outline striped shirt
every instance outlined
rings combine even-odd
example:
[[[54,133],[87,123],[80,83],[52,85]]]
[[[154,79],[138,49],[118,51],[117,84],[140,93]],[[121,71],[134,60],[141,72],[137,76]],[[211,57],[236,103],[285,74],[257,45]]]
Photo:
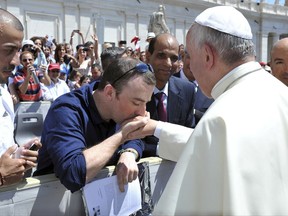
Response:
[[[38,101],[42,100],[42,92],[40,84],[37,84],[34,80],[32,76],[30,77],[27,90],[25,93],[26,94],[22,94],[19,89],[19,86],[23,83],[26,76],[26,74],[23,70],[23,68],[19,70],[18,70],[15,75],[14,78],[14,83],[16,86],[20,101]],[[39,80],[44,76],[39,76],[39,72],[37,71],[36,70],[36,74]]]

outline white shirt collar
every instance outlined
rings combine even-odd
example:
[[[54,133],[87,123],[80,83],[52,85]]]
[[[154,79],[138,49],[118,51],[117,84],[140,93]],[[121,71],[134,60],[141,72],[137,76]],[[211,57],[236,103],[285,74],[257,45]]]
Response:
[[[223,78],[216,83],[212,90],[211,94],[214,99],[216,99],[217,98],[229,88],[233,82],[242,77],[252,72],[254,72],[261,69],[260,63],[252,61],[254,62],[251,62],[245,63],[235,68],[231,71],[226,74]]]
[[[156,86],[154,89],[154,94],[157,94],[159,92],[164,92],[167,97],[168,95],[168,88],[169,82],[167,82],[165,86],[162,90],[159,90]]]

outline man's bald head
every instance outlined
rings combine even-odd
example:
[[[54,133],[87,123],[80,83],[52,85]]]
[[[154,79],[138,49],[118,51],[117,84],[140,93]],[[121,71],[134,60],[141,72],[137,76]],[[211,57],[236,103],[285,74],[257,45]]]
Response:
[[[19,51],[21,48],[22,42],[24,35],[24,29],[19,19],[9,12],[3,9],[0,9],[0,60],[1,58],[0,65],[0,83],[7,83],[9,77],[11,76],[14,69],[19,63]]]
[[[17,30],[20,31],[24,31],[24,28],[22,24],[19,20],[19,19],[9,12],[1,8],[0,9],[0,18],[1,32],[3,28],[2,25],[8,24],[12,26]]]

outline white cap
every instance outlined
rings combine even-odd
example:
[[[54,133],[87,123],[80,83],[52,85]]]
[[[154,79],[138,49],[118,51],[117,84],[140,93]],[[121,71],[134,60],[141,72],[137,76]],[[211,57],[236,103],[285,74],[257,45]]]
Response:
[[[155,37],[155,33],[153,32],[148,32],[146,40],[149,39],[154,38]]]
[[[24,40],[22,43],[22,47],[26,45],[32,45],[33,47],[34,43],[32,40]]]
[[[217,6],[215,7],[209,8],[205,10],[199,15],[196,17],[195,22],[201,25],[209,27],[214,29],[240,38],[247,39],[251,40],[253,36],[251,30],[250,26],[247,20],[243,15],[242,13],[237,10],[233,7],[229,6]]]

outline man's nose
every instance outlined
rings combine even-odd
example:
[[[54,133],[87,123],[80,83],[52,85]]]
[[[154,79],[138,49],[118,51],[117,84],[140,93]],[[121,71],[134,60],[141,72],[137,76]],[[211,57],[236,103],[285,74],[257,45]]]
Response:
[[[146,103],[145,105],[139,106],[140,107],[136,110],[135,115],[138,116],[144,116],[146,111]]]
[[[20,52],[16,52],[11,62],[12,65],[16,66],[20,65],[20,57],[19,59],[20,55]]]

